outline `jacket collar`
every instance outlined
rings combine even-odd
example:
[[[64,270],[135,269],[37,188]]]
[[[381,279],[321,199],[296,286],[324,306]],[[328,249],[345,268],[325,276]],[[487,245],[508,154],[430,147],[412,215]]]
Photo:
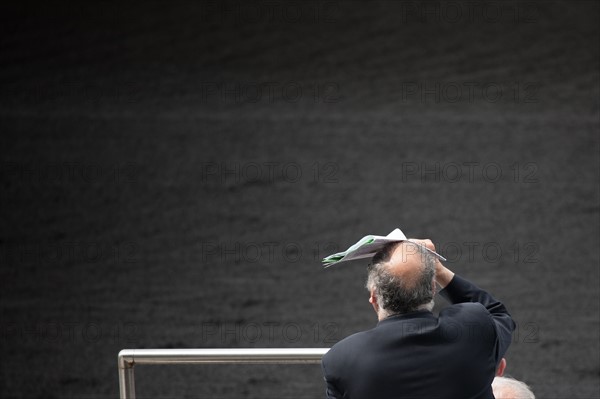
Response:
[[[424,309],[406,313],[392,315],[378,322],[377,326],[378,325],[386,324],[391,322],[403,320],[407,320],[419,318],[435,318],[432,312]]]

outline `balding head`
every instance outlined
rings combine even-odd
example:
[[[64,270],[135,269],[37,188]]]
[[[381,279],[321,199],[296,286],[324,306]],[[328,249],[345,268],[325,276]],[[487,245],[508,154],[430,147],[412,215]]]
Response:
[[[374,305],[381,319],[393,314],[399,314],[424,309],[432,310],[435,287],[434,281],[435,273],[435,260],[429,252],[419,245],[408,241],[389,244],[374,256],[372,263],[369,267],[369,273],[367,283],[367,288],[371,293],[371,302],[376,301],[378,305]]]
[[[386,266],[391,274],[404,282],[405,288],[414,288],[418,283],[426,267],[424,264],[423,253],[420,246],[410,242],[406,241],[400,243],[392,248],[390,259],[386,262]]]
[[[535,396],[528,386],[524,383],[515,379],[507,377],[495,377],[492,386],[494,396],[498,399],[535,399]]]

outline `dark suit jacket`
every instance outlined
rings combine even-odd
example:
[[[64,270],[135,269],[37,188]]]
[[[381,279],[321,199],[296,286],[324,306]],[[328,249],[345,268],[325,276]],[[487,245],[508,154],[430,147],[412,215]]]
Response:
[[[505,353],[510,343],[515,324],[503,304],[495,300],[491,295],[456,274],[453,279],[440,293],[453,304],[440,312],[438,318],[428,311],[419,311],[389,317],[379,322],[375,328],[352,335],[335,344],[323,358],[322,366],[327,386],[327,398],[373,399],[404,398],[493,399],[491,387],[497,365]]]

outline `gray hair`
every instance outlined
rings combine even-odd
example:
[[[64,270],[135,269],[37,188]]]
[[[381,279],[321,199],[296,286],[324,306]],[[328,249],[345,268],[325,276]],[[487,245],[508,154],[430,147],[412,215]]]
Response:
[[[517,380],[509,377],[495,377],[492,386],[494,396],[499,399],[535,399],[535,396],[528,385],[523,382]]]
[[[375,291],[380,308],[389,315],[406,313],[422,309],[432,310],[433,304],[434,290],[432,283],[435,276],[435,259],[428,251],[418,244],[410,243],[421,257],[422,270],[416,281],[409,284],[401,278],[391,273],[387,266],[394,251],[403,242],[395,242],[387,245],[374,256],[372,262],[368,268],[368,276],[366,284],[366,289]]]

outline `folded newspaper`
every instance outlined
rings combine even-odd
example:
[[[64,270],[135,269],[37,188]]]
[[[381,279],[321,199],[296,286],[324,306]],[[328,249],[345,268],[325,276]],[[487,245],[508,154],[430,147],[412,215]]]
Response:
[[[400,229],[397,228],[386,236],[368,235],[364,237],[345,251],[333,254],[323,258],[322,262],[326,268],[334,264],[357,259],[372,257],[387,244],[393,242],[410,241]],[[422,246],[424,248],[438,258],[446,262],[445,258],[434,251]]]

